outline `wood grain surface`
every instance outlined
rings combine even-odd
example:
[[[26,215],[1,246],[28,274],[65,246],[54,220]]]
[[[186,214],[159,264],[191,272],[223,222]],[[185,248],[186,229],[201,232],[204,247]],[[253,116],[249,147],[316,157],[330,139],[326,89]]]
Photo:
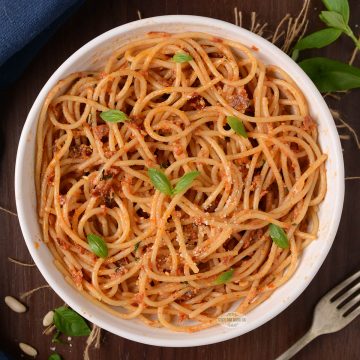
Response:
[[[286,13],[297,14],[303,1],[287,0],[150,0],[86,1],[74,15],[65,22],[32,62],[21,78],[0,96],[1,113],[0,124],[0,205],[15,212],[14,185],[14,170],[17,146],[21,131],[28,112],[39,91],[50,76],[66,58],[84,44],[98,35],[112,28],[137,19],[138,8],[144,17],[169,14],[190,14],[206,16],[234,22],[234,5],[242,10],[245,24],[250,24],[250,11],[256,11],[260,20],[269,23],[271,30]],[[334,244],[325,262],[312,282],[299,298],[277,317],[261,327],[240,337],[214,345],[190,348],[165,348],[142,345],[104,332],[100,350],[90,350],[91,359],[175,359],[199,360],[216,359],[230,360],[234,359],[255,360],[274,359],[305,333],[311,323],[313,309],[319,298],[333,286],[360,267],[360,180],[348,180],[346,184],[346,198],[340,227]],[[45,280],[36,268],[21,267],[8,261],[8,256],[25,261],[32,262],[23,240],[17,217],[0,211],[0,346],[13,354],[15,359],[19,359],[18,341],[22,341],[33,345],[39,352],[38,359],[47,359],[50,353],[51,337],[43,335],[42,318],[47,311],[63,303],[50,288],[40,290],[25,301],[29,308],[26,314],[17,314],[9,310],[2,299],[8,294],[19,298],[20,293],[44,284]],[[298,359],[340,359],[351,360],[360,358],[360,317],[341,332],[319,337],[294,358]],[[328,100],[329,106],[340,111],[344,118],[360,133],[359,99],[360,91],[356,90],[342,95],[340,101]],[[360,176],[359,158],[360,152],[353,138],[343,141],[346,176]],[[348,38],[342,37],[337,43],[325,49],[312,53],[348,61],[354,46]],[[85,338],[72,339],[71,344],[57,345],[57,351],[66,359],[82,359]],[[310,9],[310,31],[322,27],[317,15],[322,6],[320,0],[313,0]],[[360,21],[360,0],[350,0],[352,26],[358,33]],[[341,134],[350,134],[345,130],[341,130]],[[360,55],[355,64],[360,65]]]

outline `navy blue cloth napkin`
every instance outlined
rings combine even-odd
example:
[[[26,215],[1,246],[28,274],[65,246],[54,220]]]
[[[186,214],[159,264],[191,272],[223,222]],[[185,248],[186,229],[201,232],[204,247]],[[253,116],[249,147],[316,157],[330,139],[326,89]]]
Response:
[[[56,30],[79,6],[84,0],[0,0],[0,87],[3,88],[17,78],[23,71],[38,51],[47,41]]]

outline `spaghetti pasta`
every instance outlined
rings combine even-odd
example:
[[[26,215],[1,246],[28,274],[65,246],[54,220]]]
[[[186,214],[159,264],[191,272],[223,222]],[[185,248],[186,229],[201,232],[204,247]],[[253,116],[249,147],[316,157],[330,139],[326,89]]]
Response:
[[[174,331],[196,331],[215,325],[218,317],[236,304],[238,313],[244,314],[265,300],[294,274],[302,250],[316,238],[318,230],[317,208],[326,194],[325,156],[318,145],[316,122],[311,118],[305,97],[288,74],[278,67],[264,64],[257,58],[256,51],[236,42],[201,33],[149,33],[143,38],[129,42],[113,52],[101,70],[77,72],[60,81],[48,94],[39,117],[37,134],[36,183],[39,219],[45,242],[53,254],[55,263],[66,279],[87,297],[116,316],[125,319],[137,318],[152,326],[165,327]],[[186,189],[166,194],[156,189],[148,173],[149,168],[160,170],[173,188],[185,174],[196,171]],[[104,116],[111,109],[126,116],[119,122],[103,121]],[[283,238],[281,247],[273,239],[268,224],[274,224]],[[97,253],[87,239],[91,233],[96,246],[107,247]]]

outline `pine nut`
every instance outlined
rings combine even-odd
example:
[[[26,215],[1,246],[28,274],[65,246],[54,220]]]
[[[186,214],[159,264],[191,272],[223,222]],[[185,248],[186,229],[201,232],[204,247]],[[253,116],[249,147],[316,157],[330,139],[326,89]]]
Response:
[[[19,313],[23,313],[27,310],[24,304],[23,304],[15,298],[11,296],[6,296],[4,300],[5,300],[6,305],[12,310],[15,312]]]
[[[27,355],[32,357],[36,357],[37,355],[37,350],[31,346],[25,343],[19,343],[19,346],[22,351]]]
[[[54,313],[52,310],[50,311],[44,316],[43,321],[43,326],[45,327],[50,326],[53,322]]]

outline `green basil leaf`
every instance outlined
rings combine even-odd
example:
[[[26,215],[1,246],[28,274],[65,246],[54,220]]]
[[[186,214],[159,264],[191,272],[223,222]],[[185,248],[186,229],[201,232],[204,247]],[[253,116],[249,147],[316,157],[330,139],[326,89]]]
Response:
[[[171,196],[173,193],[172,187],[170,182],[166,175],[162,172],[154,168],[149,168],[148,171],[149,178],[156,189],[165,194]]]
[[[274,224],[270,224],[269,227],[270,232],[270,236],[275,244],[279,247],[284,249],[289,247],[289,244],[288,239],[286,234],[282,228]]]
[[[136,253],[139,247],[140,243],[140,241],[136,243],[134,247],[134,252]]]
[[[327,26],[335,28],[345,32],[349,31],[346,23],[342,15],[334,11],[322,11],[319,16],[320,20],[324,22]]]
[[[226,283],[231,280],[232,276],[233,278],[234,269],[231,268],[230,270],[225,272],[221,274],[215,279],[214,283],[217,285],[218,285]]]
[[[54,310],[54,325],[56,326],[57,330],[63,333],[68,336],[88,336],[91,331],[89,327],[83,318],[77,313],[73,310],[69,308],[63,306],[58,308]]]
[[[227,124],[238,134],[245,138],[249,137],[248,136],[244,126],[240,119],[234,116],[227,116]]]
[[[189,188],[196,177],[197,177],[201,174],[200,173],[199,171],[192,171],[188,173],[187,173],[181,177],[179,181],[177,183],[174,190],[173,189],[173,194],[175,195]]]
[[[104,121],[114,123],[123,122],[127,120],[129,120],[127,116],[124,112],[117,110],[111,110],[103,112],[102,113],[101,111],[100,116]]]
[[[326,92],[347,90],[360,87],[360,69],[341,62],[320,57],[303,60],[299,64],[311,79],[319,90],[321,92]]]
[[[55,353],[51,354],[48,358],[48,360],[62,360],[62,358],[59,354]]]
[[[177,63],[183,63],[188,62],[192,60],[193,60],[192,56],[188,55],[190,54],[182,53],[176,53],[172,58],[173,61]]]
[[[349,16],[350,12],[348,0],[322,0],[322,1],[326,8],[330,11],[334,11],[342,15],[347,24],[349,20]]]
[[[334,42],[341,35],[342,31],[338,29],[331,28],[327,28],[316,32],[304,37],[298,41],[294,48],[294,49],[303,50],[313,48],[322,48]]]
[[[103,238],[95,234],[88,234],[87,237],[88,243],[92,252],[99,257],[104,258],[108,257],[108,249],[106,243]]]

